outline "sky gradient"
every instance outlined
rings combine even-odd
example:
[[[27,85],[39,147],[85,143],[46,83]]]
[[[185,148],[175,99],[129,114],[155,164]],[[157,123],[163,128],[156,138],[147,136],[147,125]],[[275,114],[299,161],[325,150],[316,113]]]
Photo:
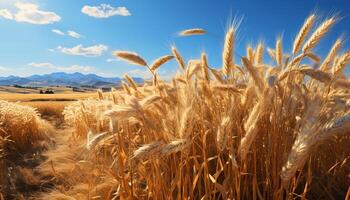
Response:
[[[217,67],[221,66],[221,55],[224,35],[227,25],[235,16],[243,18],[237,37],[236,53],[244,56],[246,44],[256,45],[258,41],[263,41],[268,46],[273,47],[276,38],[282,35],[284,51],[289,54],[293,39],[307,16],[315,11],[321,20],[333,14],[338,14],[341,18],[324,40],[316,47],[316,52],[323,56],[327,53],[330,47],[337,37],[343,36],[345,40],[345,49],[349,49],[350,15],[350,0],[268,0],[264,1],[260,0],[152,0],[148,1],[134,0],[86,0],[82,1],[62,0],[0,0],[0,76],[16,75],[23,76],[35,74],[44,74],[60,71],[71,72],[94,73],[108,77],[121,76],[125,73],[146,78],[151,74],[141,67],[133,66],[113,58],[112,54],[113,50],[127,50],[136,52],[143,57],[150,63],[156,58],[170,53],[170,46],[175,45],[186,60],[198,58],[203,51],[207,52],[210,66]],[[202,28],[208,31],[208,35],[185,37],[179,37],[175,34],[181,30],[197,27]],[[164,77],[168,77],[178,70],[176,63],[171,61],[160,69],[159,73]]]

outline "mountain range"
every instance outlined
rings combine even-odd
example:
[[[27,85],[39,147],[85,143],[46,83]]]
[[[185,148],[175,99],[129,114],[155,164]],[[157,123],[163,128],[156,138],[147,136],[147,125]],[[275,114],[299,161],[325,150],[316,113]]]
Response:
[[[89,86],[98,87],[113,86],[117,86],[121,84],[122,79],[118,77],[114,77],[110,78],[102,77],[95,74],[83,74],[78,72],[74,73],[58,72],[44,75],[34,75],[26,77],[12,76],[4,77],[0,77],[0,86],[10,86],[14,85],[29,86],[53,86],[57,85],[62,86]],[[145,81],[141,78],[133,77],[136,83],[142,83]]]

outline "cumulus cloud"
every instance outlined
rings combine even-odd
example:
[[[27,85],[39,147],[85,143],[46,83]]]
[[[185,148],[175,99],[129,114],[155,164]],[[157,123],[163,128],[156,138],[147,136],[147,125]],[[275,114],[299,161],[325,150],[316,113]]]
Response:
[[[50,63],[37,63],[33,62],[28,64],[28,65],[32,67],[45,68],[53,68],[56,66]]]
[[[57,66],[51,63],[39,63],[31,62],[33,63],[29,63],[28,66],[39,68],[43,68],[47,69],[60,71],[63,72],[90,72],[94,71],[94,68],[90,66],[73,65],[69,66]]]
[[[69,31],[66,32],[68,33],[65,33],[62,31],[58,29],[52,29],[52,32],[56,33],[56,34],[64,36],[65,35],[67,35],[71,37],[76,38],[78,39],[82,37],[82,35],[74,31],[69,30]]]
[[[74,38],[78,38],[77,39],[82,37],[82,35],[76,32],[72,31],[68,31],[67,34],[72,37]]]
[[[13,15],[12,14],[9,10],[5,9],[0,9],[0,17],[2,17],[6,19],[12,20],[13,19]]]
[[[52,29],[52,33],[53,32],[59,35],[65,35],[65,33],[58,29]]]
[[[97,45],[90,46],[88,47],[84,47],[80,44],[76,46],[71,48],[62,47],[62,46],[57,47],[57,50],[65,54],[72,55],[77,55],[89,57],[95,57],[100,56],[109,48],[106,46],[101,44]]]
[[[12,14],[9,10],[5,9],[1,9],[0,12],[0,16],[7,19],[12,20],[14,20],[18,22],[24,22],[33,24],[37,24],[41,25],[46,24],[52,24],[52,23],[60,21],[61,17],[55,13],[53,12],[40,10],[38,5],[37,4],[29,3],[21,3],[19,2],[15,4],[16,9],[17,7],[17,12]]]
[[[98,6],[91,6],[85,5],[81,10],[81,12],[92,17],[99,18],[108,18],[112,16],[118,15],[123,16],[130,16],[131,14],[127,8],[125,7],[112,7],[111,5],[107,4],[102,4]]]

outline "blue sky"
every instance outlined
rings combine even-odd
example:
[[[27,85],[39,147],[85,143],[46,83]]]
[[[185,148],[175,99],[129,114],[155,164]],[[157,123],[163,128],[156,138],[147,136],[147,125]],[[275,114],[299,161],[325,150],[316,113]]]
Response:
[[[263,41],[268,46],[273,47],[275,39],[279,36],[283,35],[283,45],[286,53],[290,52],[290,45],[304,20],[311,12],[316,11],[320,20],[337,12],[341,19],[316,49],[319,54],[325,55],[332,44],[338,36],[343,35],[346,40],[345,48],[349,47],[350,17],[350,1],[346,0],[223,0],[216,1],[212,0],[88,0],[81,1],[63,0],[0,0],[0,76],[15,75],[25,76],[33,74],[44,74],[57,71],[95,73],[108,77],[120,76],[128,72],[135,76],[149,76],[146,70],[141,67],[133,66],[113,58],[112,54],[113,50],[124,50],[135,51],[151,63],[156,58],[170,53],[170,46],[175,45],[186,60],[199,57],[202,51],[207,52],[210,66],[217,67],[221,66],[221,55],[224,35],[228,22],[235,16],[244,17],[237,37],[236,53],[243,55],[247,44],[255,45],[259,41]],[[208,31],[207,35],[187,37],[179,37],[175,34],[181,30],[196,27],[204,28]],[[163,77],[168,77],[179,69],[173,60],[161,68],[159,72]]]

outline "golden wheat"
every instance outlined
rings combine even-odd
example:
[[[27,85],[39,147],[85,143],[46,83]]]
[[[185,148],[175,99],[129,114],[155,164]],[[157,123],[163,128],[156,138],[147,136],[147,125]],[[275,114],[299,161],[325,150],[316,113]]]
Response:
[[[203,29],[199,28],[192,28],[194,29],[189,29],[181,31],[179,34],[181,36],[197,35],[202,35],[206,33],[207,32]]]
[[[75,198],[88,198],[92,197],[76,191],[88,191],[87,187],[69,187],[76,183],[90,185],[90,189],[96,189],[104,179],[111,192],[101,191],[92,193],[97,196],[120,199],[279,199],[305,198],[314,199],[344,199],[348,189],[348,166],[349,144],[350,80],[342,74],[349,61],[348,52],[335,58],[342,42],[336,42],[326,59],[322,60],[312,50],[324,36],[337,19],[333,17],[321,24],[304,44],[315,20],[316,15],[310,15],[294,41],[291,58],[283,51],[282,38],[277,39],[275,50],[266,48],[275,64],[265,64],[262,59],[264,47],[260,42],[255,49],[248,47],[246,57],[241,57],[242,64],[234,64],[235,27],[228,27],[222,57],[222,69],[210,68],[206,54],[202,53],[201,58],[189,61],[187,66],[175,47],[171,50],[181,70],[173,78],[171,83],[164,81],[158,75],[153,76],[153,87],[149,80],[142,88],[130,78],[125,77],[128,84],[123,83],[124,91],[114,91],[111,99],[107,94],[99,100],[86,100],[81,103],[74,103],[65,109],[65,118],[74,128],[74,136],[84,136],[77,142],[83,144],[77,152],[88,152],[77,166],[86,165],[84,169],[89,169],[95,173],[88,175],[74,169],[68,183],[63,181],[59,185],[64,188],[70,188],[63,192]],[[58,163],[55,177],[60,180],[62,176],[69,174],[68,170]],[[313,63],[323,63],[320,70],[313,67]],[[164,63],[156,61],[152,71]],[[173,56],[167,56],[165,60],[170,60]],[[61,159],[53,155],[49,155],[57,160]],[[84,175],[79,182],[78,175]],[[329,73],[327,69],[333,69],[333,73]],[[58,196],[61,192],[51,194]]]

